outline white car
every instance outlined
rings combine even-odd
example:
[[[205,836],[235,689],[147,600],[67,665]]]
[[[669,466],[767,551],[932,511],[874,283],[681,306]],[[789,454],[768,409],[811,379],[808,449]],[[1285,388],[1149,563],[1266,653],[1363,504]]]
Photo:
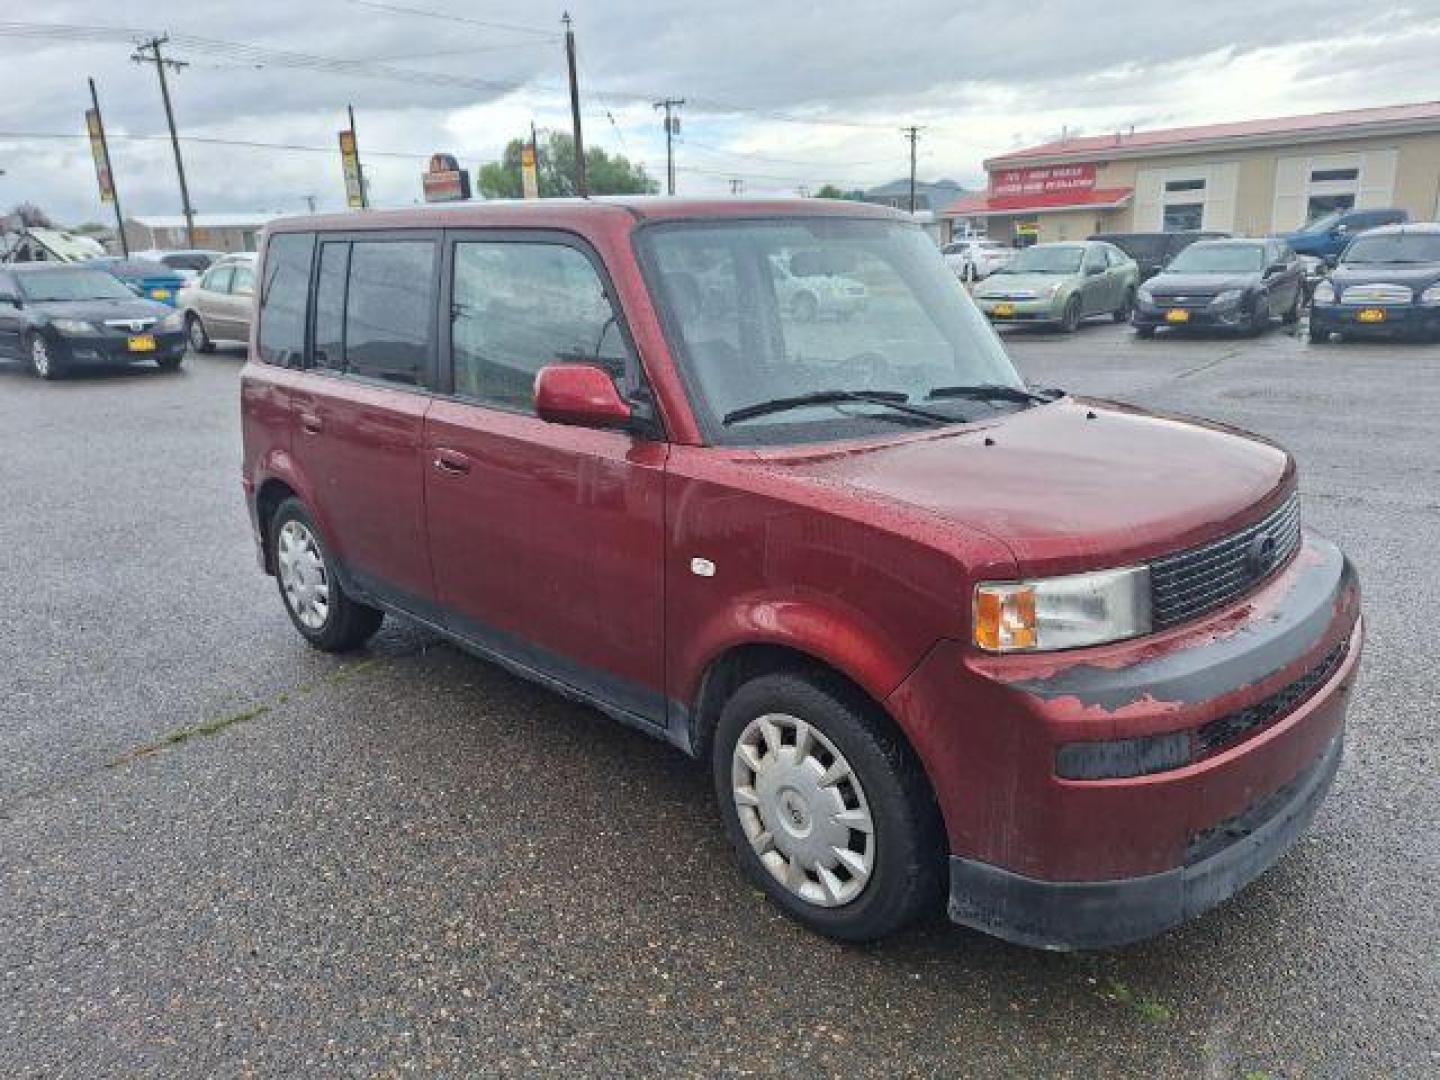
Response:
[[[945,261],[962,281],[976,281],[986,278],[997,269],[1009,263],[1015,256],[1017,250],[1000,242],[975,238],[952,241],[942,249]]]

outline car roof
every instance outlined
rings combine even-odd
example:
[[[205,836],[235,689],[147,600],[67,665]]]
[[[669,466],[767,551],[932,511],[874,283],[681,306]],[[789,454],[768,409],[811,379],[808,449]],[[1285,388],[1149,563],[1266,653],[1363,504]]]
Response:
[[[1190,247],[1199,248],[1261,246],[1268,242],[1266,238],[1225,237],[1198,240]],[[1272,243],[1276,238],[1269,238]]]
[[[102,272],[109,272],[110,265],[97,259],[68,262],[21,262],[0,264],[0,269],[28,275],[34,275],[72,271],[76,269],[92,269]]]
[[[514,227],[554,227],[586,220],[625,219],[635,222],[791,217],[842,217],[910,222],[910,216],[888,207],[852,201],[808,198],[770,199],[757,198],[693,199],[658,196],[607,196],[591,198],[563,198],[528,200],[487,200],[390,210],[367,210],[333,214],[290,216],[271,222],[266,229],[272,233],[414,228],[507,226]]]
[[[1430,235],[1440,235],[1440,222],[1406,222],[1382,226],[1357,232],[1356,236],[1398,235],[1405,234]]]

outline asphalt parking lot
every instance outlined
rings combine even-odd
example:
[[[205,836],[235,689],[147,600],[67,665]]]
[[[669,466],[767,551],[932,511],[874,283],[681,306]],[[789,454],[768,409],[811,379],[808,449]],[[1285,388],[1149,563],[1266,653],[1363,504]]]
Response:
[[[255,563],[239,486],[238,353],[191,358],[177,376],[138,370],[42,384],[0,363],[0,591],[9,610],[0,637],[0,1076],[471,1073],[811,1075],[1347,1077],[1433,1075],[1440,1070],[1440,776],[1435,707],[1440,697],[1440,346],[1308,345],[1277,328],[1262,339],[1137,340],[1124,328],[1096,322],[1072,337],[1011,331],[1012,351],[1032,381],[1236,423],[1282,441],[1298,455],[1307,521],[1349,550],[1364,581],[1370,641],[1343,768],[1311,832],[1277,869],[1227,906],[1154,941],[1111,954],[1057,955],[1025,951],[936,921],[876,947],[842,947],[798,930],[745,885],[726,848],[704,770],[671,751],[391,620],[366,654],[339,660],[305,648]]]

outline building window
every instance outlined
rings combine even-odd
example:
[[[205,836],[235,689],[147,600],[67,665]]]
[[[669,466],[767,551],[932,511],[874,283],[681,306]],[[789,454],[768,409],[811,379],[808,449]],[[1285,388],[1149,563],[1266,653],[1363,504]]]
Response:
[[[1203,219],[1204,203],[1176,203],[1166,205],[1163,210],[1162,231],[1169,232],[1192,231],[1201,229]]]
[[[1355,204],[1355,195],[1348,194],[1316,195],[1310,196],[1307,203],[1306,222],[1314,221],[1320,217],[1335,211],[1341,211],[1353,209]]]
[[[1315,169],[1310,174],[1310,183],[1338,182],[1355,181],[1359,178],[1359,168],[1340,168],[1338,169]]]
[[[1195,179],[1171,180],[1165,183],[1165,189],[1166,193],[1177,192],[1203,191],[1207,185],[1203,178]]]

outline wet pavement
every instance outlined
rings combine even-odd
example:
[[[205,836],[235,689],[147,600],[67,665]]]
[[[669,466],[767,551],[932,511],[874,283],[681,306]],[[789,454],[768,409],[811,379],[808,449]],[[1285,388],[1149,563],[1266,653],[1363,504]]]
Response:
[[[1227,906],[1156,940],[1110,954],[1054,955],[1018,949],[936,920],[879,946],[843,947],[798,930],[746,885],[725,847],[705,770],[671,750],[505,674],[393,619],[365,654],[339,659],[307,650],[287,622],[271,581],[257,572],[240,492],[236,353],[192,358],[178,376],[140,370],[43,384],[0,362],[0,595],[9,609],[0,645],[0,1076],[479,1073],[678,1074],[1329,1077],[1440,1072],[1440,784],[1436,747],[1440,588],[1440,346],[1342,345],[1319,350],[1278,329],[1261,339],[1146,341],[1099,322],[1070,337],[1013,330],[1006,337],[1030,380],[1234,423],[1282,441],[1298,456],[1307,523],[1343,544],[1364,581],[1370,641],[1341,774],[1310,832],[1275,870]]]

